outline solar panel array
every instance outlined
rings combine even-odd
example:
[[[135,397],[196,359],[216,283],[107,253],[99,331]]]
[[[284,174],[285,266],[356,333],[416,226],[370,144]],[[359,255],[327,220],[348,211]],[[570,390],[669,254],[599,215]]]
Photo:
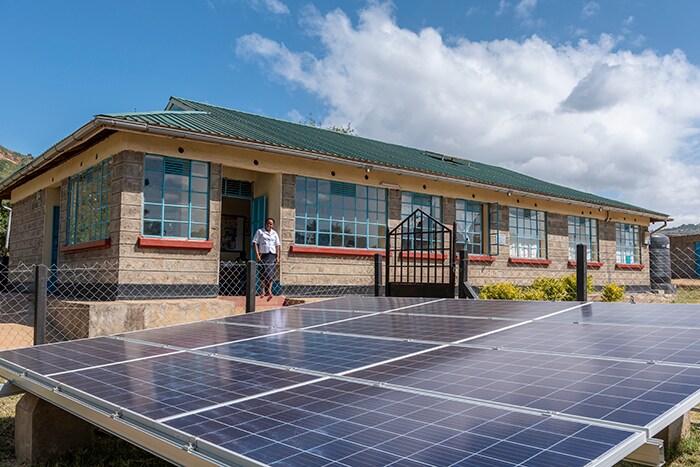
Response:
[[[216,464],[327,465],[459,465],[510,466],[613,465],[700,401],[700,322],[700,306],[668,305],[442,300],[408,298],[347,297],[197,323],[0,352],[0,375],[39,396],[48,390],[54,403],[79,400],[96,424],[104,414],[138,427],[139,434],[165,440],[182,448],[179,452]]]

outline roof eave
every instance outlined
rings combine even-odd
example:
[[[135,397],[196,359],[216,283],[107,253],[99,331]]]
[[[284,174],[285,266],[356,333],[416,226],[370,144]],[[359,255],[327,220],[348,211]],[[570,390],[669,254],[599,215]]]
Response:
[[[104,129],[134,133],[140,133],[241,147],[318,160],[322,159],[363,168],[369,166],[395,173],[415,175],[417,171],[386,165],[346,158],[335,154],[319,153],[307,150],[274,145],[269,143],[241,139],[223,135],[218,135],[127,120],[104,115],[97,115],[88,123],[0,183],[0,196],[5,196],[21,179],[45,165],[59,155],[89,139]],[[588,207],[649,217],[651,222],[660,222],[672,220],[668,215],[656,212],[621,208],[607,205],[580,201],[574,199],[516,189],[509,187],[471,181],[465,179],[427,172],[418,172],[422,174],[465,185],[536,198],[575,204]]]

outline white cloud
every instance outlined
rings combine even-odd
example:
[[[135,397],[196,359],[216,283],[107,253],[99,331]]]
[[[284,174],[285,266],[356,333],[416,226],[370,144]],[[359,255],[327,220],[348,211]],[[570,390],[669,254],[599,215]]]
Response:
[[[257,9],[262,9],[274,14],[288,14],[290,13],[289,9],[286,4],[285,4],[279,0],[250,0],[253,7]]]
[[[581,12],[581,16],[585,19],[595,16],[599,13],[600,9],[600,4],[595,1],[588,1],[583,7]]]
[[[496,16],[500,16],[504,14],[511,5],[510,4],[510,3],[505,0],[499,0],[499,3],[498,8],[495,14]]]
[[[440,32],[429,27],[415,32],[398,26],[388,6],[374,4],[361,11],[356,25],[339,9],[323,15],[312,10],[304,25],[319,40],[323,53],[292,52],[283,45],[256,34],[240,37],[237,46],[238,55],[258,60],[278,79],[306,90],[327,104],[328,113],[323,125],[345,125],[349,120],[360,135],[505,166],[542,179],[597,193],[620,193],[620,200],[670,214],[682,222],[700,222],[700,164],[696,156],[700,141],[700,71],[679,50],[666,56],[647,51],[638,54],[619,49],[614,37],[603,35],[594,43],[583,40],[574,45],[554,45],[536,36],[521,41],[505,40],[473,42],[464,37],[446,44]]]

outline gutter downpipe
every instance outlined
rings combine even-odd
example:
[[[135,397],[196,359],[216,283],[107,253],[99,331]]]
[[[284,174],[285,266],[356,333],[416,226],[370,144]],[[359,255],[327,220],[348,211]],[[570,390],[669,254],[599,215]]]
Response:
[[[6,234],[5,244],[4,249],[5,247],[5,253],[7,256],[9,249],[9,243],[11,230],[12,212],[12,208],[2,205],[2,208],[8,211],[8,222]]]

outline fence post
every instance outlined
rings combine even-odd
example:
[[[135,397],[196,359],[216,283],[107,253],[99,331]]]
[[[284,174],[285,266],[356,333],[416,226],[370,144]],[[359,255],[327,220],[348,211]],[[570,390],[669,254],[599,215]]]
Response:
[[[465,285],[468,280],[468,250],[459,250],[458,288],[458,297],[461,299],[467,299],[467,291]]]
[[[255,260],[250,260],[247,262],[246,275],[246,313],[253,312],[255,311],[256,288],[257,282],[257,264]]]
[[[382,270],[382,256],[379,252],[374,255],[374,296],[377,297],[381,296]]]
[[[577,301],[587,301],[587,247],[583,244],[578,244],[576,247],[576,275]]]
[[[46,343],[46,317],[47,295],[47,268],[41,264],[36,264],[35,269],[34,294],[34,346]]]

